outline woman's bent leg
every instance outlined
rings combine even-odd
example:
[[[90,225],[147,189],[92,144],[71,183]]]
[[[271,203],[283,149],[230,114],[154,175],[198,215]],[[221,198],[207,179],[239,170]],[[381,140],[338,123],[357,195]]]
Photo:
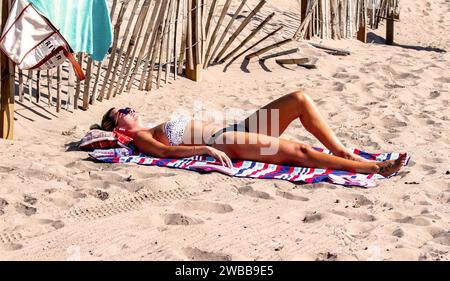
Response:
[[[352,160],[365,161],[365,159],[349,152],[336,136],[320,113],[314,102],[308,95],[301,91],[297,91],[286,95],[264,106],[243,121],[245,125],[250,132],[264,134],[275,137],[281,136],[288,126],[296,119],[300,120],[305,129],[313,135],[327,148],[335,155],[341,157]]]

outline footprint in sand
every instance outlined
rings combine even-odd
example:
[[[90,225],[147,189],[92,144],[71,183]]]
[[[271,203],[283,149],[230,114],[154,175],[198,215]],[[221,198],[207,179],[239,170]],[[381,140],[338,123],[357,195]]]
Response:
[[[43,224],[47,224],[51,225],[54,229],[58,229],[63,228],[65,224],[62,221],[58,220],[45,219],[41,219],[40,218],[39,223]]]
[[[24,202],[31,205],[35,205],[37,203],[37,199],[29,195],[24,195]]]
[[[396,116],[392,115],[387,115],[389,116],[386,116],[381,119],[384,124],[384,126],[389,128],[390,127],[405,127],[409,124],[405,122],[398,119]]]
[[[450,246],[450,232],[442,232],[442,233],[435,235],[432,241],[439,244],[447,246]]]
[[[421,167],[426,173],[427,175],[431,175],[436,173],[436,171],[434,167],[424,164],[422,164]]]
[[[426,226],[430,225],[430,223],[427,219],[421,218],[414,218],[410,216],[406,216],[408,217],[403,217],[405,218],[395,220],[396,222],[408,224],[412,224],[418,226]]]
[[[284,191],[277,190],[276,193],[276,195],[289,200],[304,201],[309,201],[309,198],[304,197],[292,194],[292,193]]]
[[[0,173],[7,173],[7,174],[15,170],[15,168],[0,166]]]
[[[9,243],[5,244],[0,244],[0,249],[4,251],[14,251],[19,250],[23,248],[23,245],[21,244],[12,243]]]
[[[342,216],[352,220],[357,220],[363,222],[371,222],[376,221],[376,217],[373,216],[364,212],[360,212],[356,213],[352,212],[348,212],[333,210],[330,211],[330,212],[336,215]]]
[[[95,190],[93,193],[94,196],[99,199],[103,201],[107,200],[109,197],[109,193],[106,192],[101,190]]]
[[[21,203],[16,203],[15,206],[15,208],[17,212],[25,215],[28,216],[34,215],[37,211],[37,209],[33,207],[28,206]]]
[[[369,110],[369,108],[365,106],[360,106],[352,105],[350,106],[352,110],[366,112],[370,111]]]
[[[228,213],[233,211],[233,209],[230,205],[226,204],[219,203],[206,201],[202,200],[191,200],[193,201],[188,201],[179,203],[177,204],[181,209],[186,210],[193,210],[209,212],[218,213],[222,214],[223,213]]]
[[[4,212],[3,209],[10,204],[5,200],[6,199],[0,198],[0,214],[1,216]]]
[[[302,218],[303,223],[313,223],[319,221],[323,219],[323,215],[319,213],[315,212],[311,212],[313,213],[308,213]]]
[[[346,84],[340,82],[336,82],[332,85],[334,86],[333,90],[338,92],[342,92],[346,90],[347,88],[346,89]]]
[[[188,247],[183,249],[183,253],[186,257],[188,260],[195,261],[231,261],[232,259],[231,255],[220,253],[204,251],[197,248]]]
[[[162,215],[163,220],[165,225],[191,225],[202,224],[203,222],[202,220],[194,218],[189,217],[179,213],[176,213],[172,214],[166,214]]]
[[[355,238],[360,239],[365,238],[371,235],[372,230],[376,228],[376,227],[371,224],[370,225],[366,224],[362,224],[359,222],[355,222],[351,223],[347,223],[345,226],[346,233]]]
[[[428,96],[432,99],[434,99],[440,96],[441,95],[439,91],[432,91],[431,93],[430,91],[430,96]]]
[[[89,174],[90,180],[94,180],[113,181],[122,182],[126,180],[126,177],[116,172],[103,172],[105,171],[100,172],[94,171],[89,172]]]
[[[73,169],[73,168],[77,169],[81,172],[99,171],[100,170],[100,166],[96,163],[93,163],[82,160],[79,160],[75,161],[65,165],[66,168]]]
[[[380,134],[384,140],[389,141],[391,141],[396,138],[400,137],[400,135],[396,133],[392,133],[386,132]]]
[[[33,169],[29,168],[31,169],[22,170],[19,174],[21,174],[23,177],[37,180],[48,181],[69,182],[71,181],[67,176],[59,174],[46,171],[43,168],[42,170],[38,169]]]
[[[393,237],[394,236],[400,238],[404,236],[404,231],[400,228],[398,228],[396,229],[392,232]]]
[[[318,254],[315,260],[316,261],[336,261],[338,256],[337,255],[336,253],[328,252],[322,252]]]
[[[268,200],[273,199],[269,194],[265,192],[259,191],[254,190],[253,187],[249,186],[246,186],[238,188],[238,193],[244,195],[257,198],[262,199]]]
[[[364,195],[347,193],[346,193],[341,192],[336,195],[341,199],[348,200],[352,202],[353,203],[357,204],[360,206],[366,206],[373,205],[373,202],[370,200],[365,196]]]

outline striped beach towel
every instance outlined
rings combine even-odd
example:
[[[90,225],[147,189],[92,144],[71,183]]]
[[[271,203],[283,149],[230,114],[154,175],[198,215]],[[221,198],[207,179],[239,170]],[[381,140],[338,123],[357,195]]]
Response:
[[[375,174],[363,174],[337,170],[300,167],[288,166],[264,163],[252,161],[239,161],[233,162],[233,168],[226,168],[213,158],[208,156],[197,156],[186,158],[173,159],[167,158],[156,158],[143,154],[133,155],[132,149],[122,148],[116,148],[114,149],[107,149],[95,150],[88,154],[94,159],[101,162],[110,163],[133,163],[141,165],[166,167],[190,170],[201,172],[209,172],[216,171],[230,176],[250,178],[267,179],[275,179],[286,180],[298,183],[311,183],[326,182],[346,186],[375,187],[377,179],[384,179],[383,175]],[[376,161],[393,160],[399,158],[399,153],[369,153],[353,148],[353,153],[357,154],[367,159]],[[315,147],[313,148],[324,153],[332,154],[329,150],[321,148]],[[405,166],[409,163],[410,156],[408,154]]]

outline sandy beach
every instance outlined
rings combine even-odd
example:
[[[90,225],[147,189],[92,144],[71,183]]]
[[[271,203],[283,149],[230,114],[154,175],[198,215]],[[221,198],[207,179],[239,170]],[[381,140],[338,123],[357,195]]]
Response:
[[[370,30],[367,45],[355,40],[312,40],[323,44],[350,51],[350,56],[334,56],[312,46],[306,41],[288,43],[282,50],[300,48],[299,52],[289,57],[307,57],[317,59],[317,69],[308,69],[298,66],[280,66],[272,59],[261,65],[257,60],[243,66],[241,59],[228,66],[219,65],[206,69],[202,83],[198,83],[182,78],[164,85],[158,91],[125,93],[112,100],[98,103],[85,111],[55,113],[54,109],[26,101],[15,105],[15,141],[0,140],[0,260],[358,260],[450,260],[450,54],[444,50],[450,50],[450,1],[402,1],[401,21],[395,24],[395,46],[384,45],[385,29],[384,24],[377,30]],[[412,157],[409,166],[402,169],[397,176],[379,181],[376,188],[351,188],[325,183],[300,185],[285,181],[235,178],[217,173],[203,174],[183,170],[127,164],[105,164],[92,162],[86,152],[75,149],[78,142],[109,108],[129,106],[137,110],[147,123],[158,124],[167,121],[177,109],[193,113],[199,104],[213,112],[252,111],[279,97],[297,90],[303,90],[310,95],[340,140],[348,147],[354,147],[370,152],[409,152]],[[277,12],[276,22],[285,24],[284,37],[292,36],[296,24],[289,14],[300,10],[297,1],[271,0],[263,13]],[[323,146],[297,121],[288,128],[283,137],[302,141],[314,146]]]

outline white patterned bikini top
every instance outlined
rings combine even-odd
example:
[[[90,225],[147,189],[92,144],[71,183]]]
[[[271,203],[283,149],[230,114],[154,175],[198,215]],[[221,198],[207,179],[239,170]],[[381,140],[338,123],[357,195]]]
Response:
[[[166,136],[171,146],[176,146],[181,144],[183,140],[184,133],[187,126],[191,121],[192,119],[189,117],[180,117],[182,118],[173,119],[165,123],[163,128]]]

